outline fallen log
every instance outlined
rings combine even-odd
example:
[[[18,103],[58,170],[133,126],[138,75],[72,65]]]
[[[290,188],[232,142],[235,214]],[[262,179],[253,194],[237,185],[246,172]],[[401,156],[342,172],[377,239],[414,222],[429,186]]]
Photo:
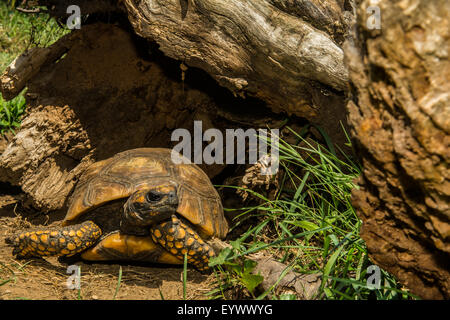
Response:
[[[266,0],[256,1],[244,0],[148,1],[140,1],[124,0],[130,21],[138,35],[157,42],[164,53],[170,57],[183,61],[186,65],[200,68],[206,71],[219,83],[237,94],[247,93],[268,102],[272,109],[311,118],[318,115],[317,109],[327,109],[325,103],[319,103],[315,96],[322,96],[325,92],[334,90],[341,91],[345,90],[348,76],[344,63],[342,50],[327,33],[319,30],[301,19],[279,9]],[[179,5],[186,1],[185,13]],[[330,17],[329,11],[322,12],[325,16]],[[317,1],[308,1],[313,7]]]
[[[55,45],[46,48],[38,47],[34,47],[17,57],[6,69],[0,77],[0,91],[4,100],[9,101],[18,95],[25,87],[28,81],[38,74],[42,67],[59,59],[63,54],[67,52],[73,40],[73,35],[67,35],[58,41]]]
[[[119,152],[138,147],[172,147],[178,143],[170,140],[173,130],[181,127],[193,132],[194,120],[202,121],[203,130],[215,128],[223,131],[227,128],[256,126],[262,128],[268,125],[275,128],[283,121],[261,103],[252,106],[252,102],[235,98],[226,90],[217,85],[204,73],[191,73],[182,81],[178,62],[163,56],[157,51],[142,57],[142,50],[146,43],[128,31],[116,26],[105,24],[93,24],[71,34],[71,44],[63,58],[50,60],[40,65],[39,72],[27,80],[27,111],[19,131],[8,144],[0,156],[0,181],[21,187],[27,196],[29,205],[44,212],[62,208],[82,172],[92,163],[110,157]],[[212,178],[222,171],[226,165],[220,164],[202,165],[202,169]],[[44,52],[60,52],[58,42]],[[30,74],[22,72],[19,67],[16,74]],[[258,116],[252,111],[258,107]],[[20,67],[27,69],[27,64]]]
[[[189,67],[196,67],[204,70],[220,84],[240,96],[248,95],[262,99],[276,112],[285,112],[320,122],[324,121],[330,113],[339,114],[344,112],[344,92],[347,87],[348,74],[344,62],[341,45],[348,33],[348,28],[353,18],[353,0],[336,0],[324,2],[319,0],[286,1],[272,0],[246,1],[238,0],[152,0],[140,1],[128,0],[119,2],[118,6],[114,6],[114,1],[103,0],[94,2],[85,0],[39,0],[40,5],[47,6],[51,14],[64,21],[68,16],[66,9],[68,5],[79,5],[82,14],[103,14],[108,16],[116,13],[118,7],[124,11],[137,34],[144,38],[157,43],[164,54],[180,61]]]

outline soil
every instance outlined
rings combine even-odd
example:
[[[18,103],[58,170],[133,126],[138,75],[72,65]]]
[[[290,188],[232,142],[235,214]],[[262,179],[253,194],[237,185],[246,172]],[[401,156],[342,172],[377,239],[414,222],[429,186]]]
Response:
[[[21,194],[17,195],[0,195],[0,299],[35,299],[56,300],[77,299],[90,300],[94,299],[105,300],[114,299],[123,300],[155,300],[159,299],[172,300],[183,299],[182,267],[161,265],[131,265],[110,263],[90,263],[79,261],[63,262],[54,257],[39,259],[32,259],[16,260],[11,253],[11,249],[5,242],[5,238],[18,231],[42,225],[54,224],[63,216],[64,212],[55,212],[50,215],[34,214],[21,207],[20,203]],[[194,269],[188,267],[186,290],[186,298],[198,300],[207,299],[206,294],[213,289],[214,275],[202,274]],[[81,285],[80,290],[67,288],[67,282],[72,272],[67,273],[67,268],[71,263],[81,267]],[[117,292],[120,267],[123,269],[119,288]]]

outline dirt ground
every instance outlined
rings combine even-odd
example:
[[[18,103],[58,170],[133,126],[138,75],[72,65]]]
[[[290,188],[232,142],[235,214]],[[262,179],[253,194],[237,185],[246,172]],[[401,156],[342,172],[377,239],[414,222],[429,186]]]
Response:
[[[67,284],[71,273],[67,273],[68,263],[62,263],[55,258],[15,260],[10,249],[5,242],[5,238],[17,231],[43,224],[51,224],[65,213],[57,212],[51,217],[47,215],[29,215],[20,205],[20,195],[0,195],[0,299],[43,299],[47,300],[74,299],[88,300],[93,299],[114,299],[151,300],[163,299],[168,300],[183,299],[182,267],[162,266],[153,265],[149,266],[144,265],[94,264],[78,261],[70,263],[81,266],[81,289],[68,289]],[[214,275],[204,275],[191,268],[188,268],[186,291],[186,298],[190,300],[208,299],[206,295],[213,287]],[[117,291],[120,267],[122,265],[122,274],[119,288]]]

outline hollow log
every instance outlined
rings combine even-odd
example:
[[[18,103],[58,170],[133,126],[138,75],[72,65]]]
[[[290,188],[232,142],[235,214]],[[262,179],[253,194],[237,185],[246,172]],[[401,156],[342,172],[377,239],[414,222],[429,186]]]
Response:
[[[23,90],[26,85],[27,81],[37,74],[42,66],[48,62],[51,50],[47,48],[34,47],[25,53],[17,57],[8,67],[2,75],[0,79],[0,90],[5,101],[9,101],[18,95]],[[58,57],[62,55],[57,53]]]
[[[424,298],[450,299],[450,81],[450,41],[449,32],[450,2],[444,0],[428,1],[403,1],[381,0],[377,4],[381,10],[381,29],[370,29],[367,22],[373,12],[370,8],[372,1],[362,1],[358,7],[358,22],[355,29],[354,42],[349,42],[344,46],[349,67],[352,97],[348,103],[349,119],[353,135],[364,169],[359,183],[361,189],[353,191],[353,202],[363,222],[362,234],[374,262],[393,274],[415,293]]]
[[[129,148],[147,146],[167,146],[171,131],[176,128],[192,128],[194,120],[202,120],[206,126],[202,129],[243,127],[243,122],[254,128],[263,127],[288,114],[309,118],[325,127],[338,144],[342,145],[344,140],[339,120],[344,120],[346,71],[341,47],[348,21],[344,18],[334,19],[344,12],[351,15],[348,1],[336,0],[327,8],[318,0],[303,1],[299,4],[303,11],[298,11],[299,6],[278,1],[172,1],[124,2],[121,10],[113,0],[92,1],[80,0],[69,1],[39,0],[62,23],[67,16],[66,9],[69,4],[79,4],[82,14],[93,17],[106,16],[106,21],[123,9],[137,34],[158,44],[160,51],[123,29],[88,23],[48,48],[37,48],[19,58],[23,63],[7,70],[1,81],[2,93],[10,99],[26,85],[28,109],[20,131],[0,158],[0,179],[22,187],[33,207],[46,211],[58,209],[63,206],[78,177],[88,164]],[[262,99],[269,107],[240,99],[219,101],[227,94],[203,91],[213,82],[210,77],[239,96],[246,94]],[[188,70],[175,69],[170,76],[157,60],[172,64],[156,50],[188,66]],[[198,75],[197,67],[210,75],[193,80],[185,87],[180,78]],[[211,177],[221,171],[220,166],[204,166]],[[228,108],[238,111],[239,115],[230,115]],[[277,117],[272,111],[286,113]],[[178,80],[172,82],[175,73]]]
[[[119,6],[127,15],[136,33],[144,38],[157,43],[160,49],[165,55],[183,62],[189,67],[195,67],[204,70],[221,85],[229,89],[237,95],[257,97],[267,102],[274,111],[292,114],[320,122],[331,113],[341,113],[344,109],[344,94],[348,77],[347,70],[344,64],[344,55],[341,46],[347,34],[348,27],[353,18],[352,0],[336,0],[324,2],[320,0],[291,0],[287,1],[271,0],[150,0],[141,1],[127,0],[119,2]],[[80,5],[82,15],[102,12],[109,16],[117,11],[112,0],[93,1],[81,0],[40,0],[39,4],[46,5],[52,14],[60,19],[67,18],[66,9],[69,4]]]
[[[173,130],[183,128],[193,132],[194,120],[202,121],[202,131],[215,127],[223,132],[228,128],[269,127],[276,128],[285,118],[274,114],[261,102],[234,98],[230,92],[216,84],[205,72],[191,70],[183,82],[179,62],[165,57],[158,51],[145,50],[147,43],[128,30],[112,25],[99,23],[85,26],[81,30],[71,33],[70,44],[65,55],[59,59],[49,59],[39,65],[39,71],[27,80],[27,113],[23,119],[20,130],[13,138],[0,156],[0,180],[22,188],[29,200],[31,206],[45,212],[60,209],[64,206],[80,175],[93,162],[108,158],[121,151],[139,147],[172,147],[179,142],[170,140]],[[222,164],[200,165],[211,178],[219,174],[226,166]],[[46,50],[52,55],[60,50],[61,44],[57,42]],[[28,58],[33,52],[25,54]],[[5,86],[6,91],[12,86]],[[19,74],[27,74],[17,70]]]
[[[315,109],[326,109],[326,105],[318,103],[313,96],[322,94],[328,87],[340,91],[345,90],[348,77],[343,58],[343,51],[333,40],[331,36],[299,18],[272,5],[266,0],[255,1],[247,0],[198,0],[192,1],[180,0],[148,0],[144,1],[124,0],[129,19],[138,35],[157,42],[164,53],[170,57],[183,61],[189,66],[201,68],[206,71],[219,83],[237,94],[247,93],[268,102],[273,109],[310,118],[318,114]],[[329,19],[333,10],[322,12]],[[312,7],[320,1],[307,1]],[[344,9],[336,6],[332,8],[342,13]]]

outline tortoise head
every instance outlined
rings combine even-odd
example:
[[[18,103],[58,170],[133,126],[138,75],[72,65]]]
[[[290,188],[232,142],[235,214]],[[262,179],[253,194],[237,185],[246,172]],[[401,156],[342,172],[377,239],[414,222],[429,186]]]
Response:
[[[124,226],[134,226],[147,227],[168,219],[170,219],[171,215],[176,213],[179,202],[176,185],[163,185],[157,187],[146,189],[140,189],[131,195],[124,205],[121,227],[122,231]]]

